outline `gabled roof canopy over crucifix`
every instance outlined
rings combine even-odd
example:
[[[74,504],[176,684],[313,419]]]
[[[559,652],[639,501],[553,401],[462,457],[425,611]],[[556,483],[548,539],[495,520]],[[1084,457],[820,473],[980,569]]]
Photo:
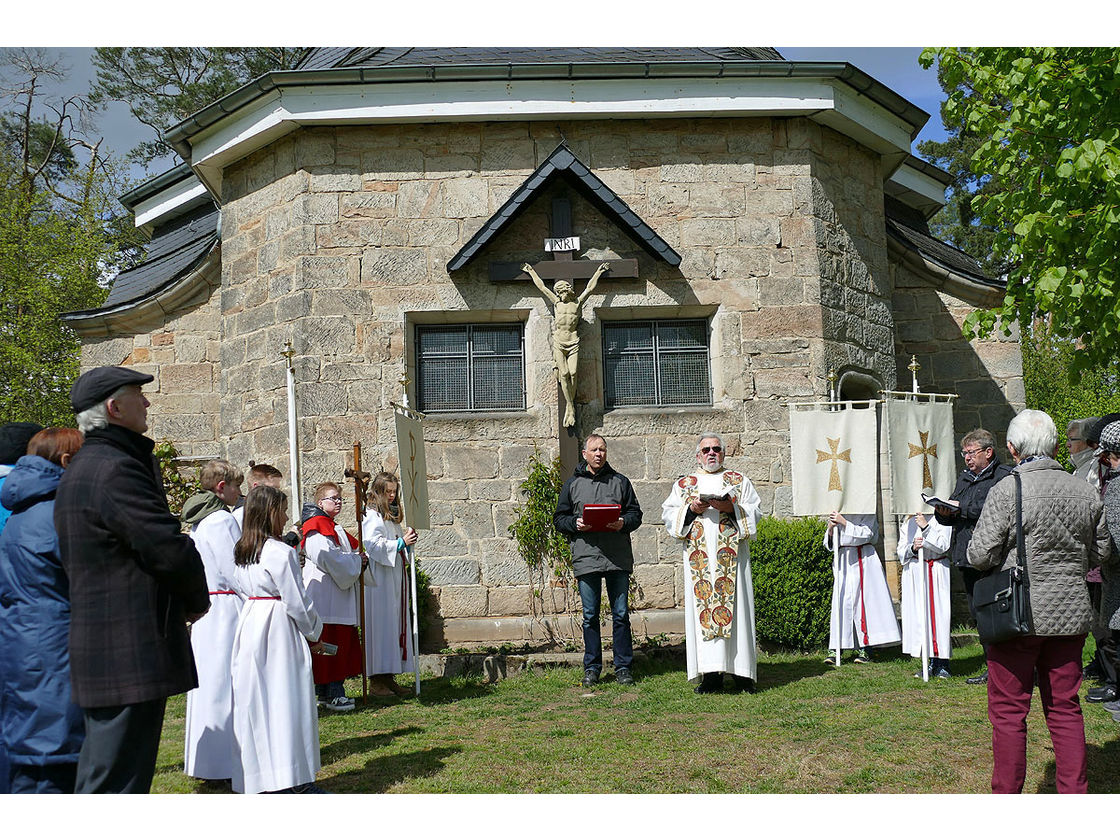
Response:
[[[681,257],[639,217],[562,142],[447,264],[448,273],[464,267],[493,239],[504,229],[556,178],[562,178],[649,253],[672,266],[680,265]],[[551,235],[546,244],[555,258],[535,264],[534,268],[542,280],[586,280],[594,276],[603,260],[576,260],[572,258],[574,240],[579,238],[572,236],[570,206],[554,203]],[[531,279],[518,263],[492,262],[490,266],[490,280],[497,282]],[[637,259],[612,259],[607,276],[613,278],[638,277]]]

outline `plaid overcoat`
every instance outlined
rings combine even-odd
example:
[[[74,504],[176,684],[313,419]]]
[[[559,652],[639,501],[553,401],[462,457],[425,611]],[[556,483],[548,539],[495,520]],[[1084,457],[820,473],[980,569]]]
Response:
[[[71,583],[70,660],[74,701],[83,708],[129,705],[185,692],[197,686],[197,675],[186,626],[186,614],[205,612],[210,601],[202,562],[192,540],[180,531],[180,522],[169,510],[150,438],[111,423],[106,429],[92,430],[64,473],[57,492],[54,519],[59,538],[61,561]]]

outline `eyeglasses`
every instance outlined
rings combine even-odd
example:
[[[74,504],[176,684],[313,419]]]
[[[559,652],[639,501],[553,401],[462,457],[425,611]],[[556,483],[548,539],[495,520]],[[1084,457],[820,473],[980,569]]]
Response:
[[[705,454],[711,453],[715,453],[717,454],[722,452],[722,446],[711,446],[709,447],[702,447],[701,452]]]
[[[987,449],[989,447],[977,447],[977,448],[966,450],[961,450],[960,454],[962,457],[967,458]]]
[[[340,496],[331,496],[329,497],[325,497],[320,501],[328,501],[339,504],[342,504],[343,500]]]

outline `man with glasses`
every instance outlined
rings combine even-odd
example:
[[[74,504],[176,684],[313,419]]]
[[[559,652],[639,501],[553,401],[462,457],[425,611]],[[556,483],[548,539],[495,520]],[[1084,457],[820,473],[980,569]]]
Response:
[[[629,534],[642,524],[642,511],[630,481],[607,464],[605,439],[600,435],[592,434],[585,440],[581,461],[562,487],[554,516],[554,526],[571,540],[573,571],[578,583],[583,612],[583,633],[585,645],[583,686],[589,688],[598,683],[603,668],[599,612],[602,586],[605,582],[612,612],[614,672],[617,684],[629,685],[634,682],[631,670],[633,650],[628,604],[629,578],[633,568],[633,553]],[[587,508],[591,505],[618,505],[615,518],[600,522]]]
[[[939,506],[935,507],[935,516],[938,522],[952,527],[953,532],[950,552],[953,564],[961,569],[970,614],[975,620],[974,593],[975,582],[985,575],[972,568],[967,561],[967,549],[988,494],[993,486],[1012,472],[1010,467],[1000,462],[994,453],[995,441],[991,433],[983,429],[973,429],[961,439],[961,452],[966,468],[961,472],[950,500],[959,503],[955,507]],[[986,666],[982,674],[967,678],[967,684],[987,684],[988,674]],[[985,661],[988,654],[985,647]]]
[[[736,690],[754,692],[757,663],[752,578],[747,540],[756,533],[761,501],[751,482],[743,473],[724,468],[725,451],[719,435],[704,432],[695,446],[698,470],[677,480],[662,507],[662,518],[669,535],[683,541],[687,677],[690,681],[701,678],[694,691],[699,694],[721,692],[725,673],[732,674]]]

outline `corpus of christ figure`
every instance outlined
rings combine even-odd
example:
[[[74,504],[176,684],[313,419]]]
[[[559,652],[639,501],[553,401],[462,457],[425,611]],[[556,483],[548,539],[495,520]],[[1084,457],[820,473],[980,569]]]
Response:
[[[526,263],[521,267],[531,278],[534,284],[554,307],[554,320],[553,343],[554,361],[560,386],[566,402],[563,426],[570,427],[575,426],[575,399],[579,349],[578,327],[582,306],[594,290],[601,275],[609,269],[609,263],[603,262],[598,266],[582,294],[577,299],[572,283],[566,280],[557,280],[554,286],[555,292],[549,290],[531,265]]]

